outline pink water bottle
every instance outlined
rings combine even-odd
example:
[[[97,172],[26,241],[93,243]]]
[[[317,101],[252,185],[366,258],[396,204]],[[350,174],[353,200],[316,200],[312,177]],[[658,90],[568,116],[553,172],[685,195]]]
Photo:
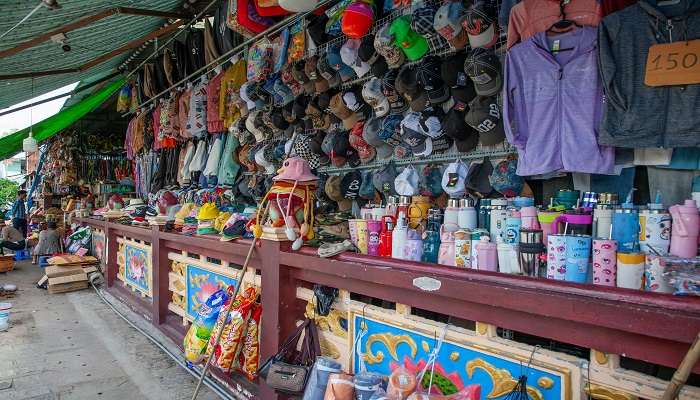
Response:
[[[698,237],[700,233],[700,217],[695,200],[685,200],[684,204],[671,206],[669,210],[672,217],[672,229],[670,253],[675,256],[687,258],[695,257],[697,254]]]
[[[521,226],[524,229],[541,229],[537,217],[537,208],[533,206],[528,206],[526,207],[522,207],[520,211],[522,221]]]
[[[494,271],[498,271],[498,258],[497,247],[496,243],[491,243],[489,236],[482,236],[480,240],[476,245],[478,261],[477,264],[479,270]]]

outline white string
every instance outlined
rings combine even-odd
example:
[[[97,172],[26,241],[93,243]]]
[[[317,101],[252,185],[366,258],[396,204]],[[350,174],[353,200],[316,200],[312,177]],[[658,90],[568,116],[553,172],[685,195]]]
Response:
[[[432,387],[436,359],[439,354],[442,345],[448,328],[450,323],[446,323],[442,331],[441,335],[432,351],[429,356],[428,360],[425,366],[421,372],[418,377],[418,383],[420,384],[422,381],[425,373],[426,373],[429,366],[431,367],[431,375],[428,387],[428,395]]]
[[[1,39],[18,27],[22,24],[28,19],[37,11],[42,7],[43,3],[43,2],[40,1],[39,3],[32,11],[16,24],[8,30],[1,35],[0,34],[0,39]]]

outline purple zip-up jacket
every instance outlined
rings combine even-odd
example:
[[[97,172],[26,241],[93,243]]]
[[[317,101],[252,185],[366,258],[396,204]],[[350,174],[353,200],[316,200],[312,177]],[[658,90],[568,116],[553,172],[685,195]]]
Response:
[[[549,38],[544,31],[510,49],[506,59],[503,107],[505,133],[508,140],[517,148],[519,155],[517,174],[523,176],[551,173],[557,171],[612,174],[614,166],[614,148],[598,145],[598,129],[602,116],[602,88],[597,65],[597,29],[589,27],[584,27]],[[559,48],[568,50],[559,52],[558,59],[548,50],[551,46],[548,40],[559,40]]]

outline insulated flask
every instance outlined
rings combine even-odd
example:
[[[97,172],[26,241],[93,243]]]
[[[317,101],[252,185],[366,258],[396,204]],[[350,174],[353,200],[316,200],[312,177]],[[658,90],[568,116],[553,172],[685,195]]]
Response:
[[[489,230],[490,226],[490,215],[491,199],[479,199],[479,205],[478,226],[479,228]]]
[[[589,259],[591,252],[591,237],[587,235],[566,235],[566,265],[565,280],[571,282],[582,283],[586,283],[588,279],[589,263]]]
[[[504,199],[493,199],[491,202],[491,209],[489,229],[492,243],[497,243],[500,237],[502,240],[505,229],[505,225],[508,214],[507,206],[508,202]]]
[[[659,203],[648,203],[649,209],[640,211],[639,216],[639,228],[640,226],[639,240],[640,250],[645,253],[650,253],[664,255],[668,255],[671,237],[671,215],[663,210],[663,205]]]
[[[460,229],[470,229],[468,230],[476,229],[477,225],[477,214],[476,210],[473,205],[472,199],[460,199],[459,203],[458,224]]]
[[[602,239],[607,239],[610,234],[610,228],[612,224],[612,219],[614,211],[610,205],[602,204],[598,204],[593,212],[593,234],[595,238]]]
[[[436,228],[437,224],[433,224],[429,223],[427,230],[423,234],[423,248],[422,261],[429,263],[437,263],[438,259],[440,244],[440,235]]]
[[[630,253],[639,251],[639,218],[637,210],[630,205],[627,208],[616,209],[613,215],[612,226],[612,239],[617,241],[619,251],[625,253]]]
[[[519,247],[520,265],[524,275],[535,277],[546,277],[546,267],[540,272],[540,258],[546,249],[542,242],[543,234],[542,230],[520,229],[520,236]]]

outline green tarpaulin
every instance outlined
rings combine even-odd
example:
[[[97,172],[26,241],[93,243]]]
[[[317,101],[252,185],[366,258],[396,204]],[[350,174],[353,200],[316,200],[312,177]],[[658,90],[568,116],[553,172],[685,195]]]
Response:
[[[38,123],[33,126],[33,137],[40,142],[49,138],[67,128],[88,113],[94,110],[107,100],[113,94],[121,88],[125,82],[125,78],[121,78],[79,102],[44,120]],[[6,159],[22,151],[22,143],[24,139],[28,137],[30,128],[27,128],[9,135],[0,139],[0,159]]]

